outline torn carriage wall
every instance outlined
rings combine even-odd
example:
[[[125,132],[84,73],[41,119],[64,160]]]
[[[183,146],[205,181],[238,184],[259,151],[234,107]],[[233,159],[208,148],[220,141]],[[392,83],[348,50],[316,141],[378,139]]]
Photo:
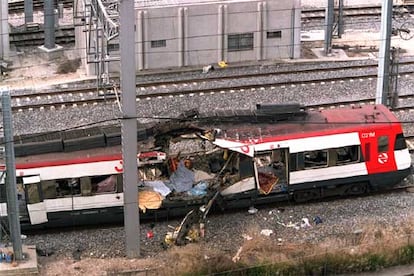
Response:
[[[246,110],[218,110],[202,113],[195,109],[191,109],[180,114],[177,118],[142,124],[137,122],[137,142],[145,142],[154,137],[154,147],[164,147],[168,146],[169,140],[184,134],[202,132],[220,125],[230,124],[255,123],[260,123],[265,122],[269,123],[303,117],[306,114],[302,106],[297,104],[279,105],[270,105],[258,104],[256,110],[244,109]],[[43,133],[20,135],[14,137],[15,155],[18,157],[57,152],[68,152],[115,146],[121,144],[121,127],[118,125],[104,125],[104,126]],[[3,138],[1,138],[0,143],[3,143]]]

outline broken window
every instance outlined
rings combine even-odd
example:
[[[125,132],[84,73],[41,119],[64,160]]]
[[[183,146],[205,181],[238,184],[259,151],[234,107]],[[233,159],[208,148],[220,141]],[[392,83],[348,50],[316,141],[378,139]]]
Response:
[[[52,180],[47,180],[45,181],[41,181],[42,192],[44,200],[45,199],[53,199],[57,197],[56,181]]]
[[[328,165],[327,160],[328,154],[328,150],[317,150],[313,151],[308,151],[304,152],[304,167],[305,169],[312,168],[321,167],[325,167]]]
[[[32,184],[25,184],[26,190],[27,190],[28,200],[28,204],[33,204],[41,202],[41,200],[39,194],[38,183],[34,183]]]
[[[105,175],[107,176],[99,176],[91,177],[91,181],[92,191],[93,194],[97,194],[111,192],[115,192],[117,185],[117,176],[115,175],[109,175],[111,176]]]
[[[62,197],[76,195],[80,195],[81,193],[80,181],[79,178],[72,178],[68,179],[61,179],[55,180],[56,189],[57,195],[57,197]]]
[[[270,151],[261,153],[257,155],[254,159],[256,164],[258,175],[258,179],[259,187],[262,193],[267,194],[271,191],[276,187],[280,186],[281,183],[287,183],[287,176],[285,155],[285,149],[277,149]]]

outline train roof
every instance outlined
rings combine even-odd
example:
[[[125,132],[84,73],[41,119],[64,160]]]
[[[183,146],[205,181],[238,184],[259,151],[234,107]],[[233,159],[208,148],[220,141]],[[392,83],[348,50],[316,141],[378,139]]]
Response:
[[[394,124],[399,124],[398,120],[391,111],[387,109],[384,105],[366,105],[362,106],[355,106],[351,107],[308,111],[300,116],[293,116],[287,119],[271,123],[267,122],[250,123],[239,125],[235,124],[231,126],[222,125],[218,133],[215,138],[238,141],[245,141],[250,139],[259,138],[263,139],[270,137],[277,140],[298,138],[303,137],[337,133],[359,131],[368,129],[373,130],[376,128],[387,126],[388,127]]]
[[[140,148],[150,151],[160,145],[160,142],[179,137],[183,134],[207,132],[216,129],[221,129],[216,134],[216,138],[235,140],[265,137],[272,137],[272,139],[285,139],[291,137],[305,137],[311,135],[321,135],[329,132],[334,133],[360,130],[398,123],[397,118],[384,105],[369,105],[320,110],[307,110],[298,104],[270,105],[258,104],[255,110],[217,110],[201,113],[197,110],[188,110],[176,118],[145,124],[138,123],[137,138]],[[71,152],[78,153],[84,152],[88,155],[99,152],[109,155],[120,152],[119,147],[121,143],[121,129],[119,125],[113,125],[60,132],[33,134],[14,137],[15,157],[33,156],[58,153],[64,156],[69,156]],[[109,150],[117,147],[119,148],[113,151]]]

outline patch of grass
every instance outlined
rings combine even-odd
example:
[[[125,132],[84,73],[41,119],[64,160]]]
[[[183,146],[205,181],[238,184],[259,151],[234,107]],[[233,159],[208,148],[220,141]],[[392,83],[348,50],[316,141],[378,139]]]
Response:
[[[401,247],[398,251],[399,261],[400,264],[408,264],[413,263],[414,259],[414,245],[409,245]]]

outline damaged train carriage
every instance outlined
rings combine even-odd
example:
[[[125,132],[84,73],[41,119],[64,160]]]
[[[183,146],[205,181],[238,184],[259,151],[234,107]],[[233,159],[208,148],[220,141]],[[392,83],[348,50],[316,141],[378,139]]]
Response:
[[[372,191],[391,188],[398,184],[411,173],[411,161],[401,126],[396,117],[384,105],[371,105],[359,107],[334,109],[309,112],[301,119],[278,122],[274,124],[257,124],[230,128],[215,136],[214,145],[239,153],[240,157],[240,176],[245,179],[223,190],[222,195],[238,194],[237,204],[242,193],[250,194],[246,199],[252,203],[272,202],[279,197],[300,202],[336,195],[357,195]],[[246,177],[250,173],[253,177]],[[252,190],[258,194],[251,194]]]
[[[290,199],[300,202],[335,195],[354,195],[384,188],[392,188],[410,174],[411,162],[400,123],[386,107],[381,105],[304,112],[302,108],[288,113],[272,108],[257,110],[253,112],[238,112],[236,116],[210,118],[197,115],[189,124],[177,124],[160,131],[151,151],[137,154],[138,169],[140,178],[138,199],[142,219],[181,216],[201,206],[211,206],[211,198],[222,208],[238,208]],[[54,159],[26,162],[16,165],[20,195],[20,210],[23,226],[60,226],[123,221],[123,199],[122,162],[119,148],[114,148],[112,154],[98,149],[93,154],[89,150],[82,158],[80,152],[76,152],[76,158],[65,154],[53,155]]]

